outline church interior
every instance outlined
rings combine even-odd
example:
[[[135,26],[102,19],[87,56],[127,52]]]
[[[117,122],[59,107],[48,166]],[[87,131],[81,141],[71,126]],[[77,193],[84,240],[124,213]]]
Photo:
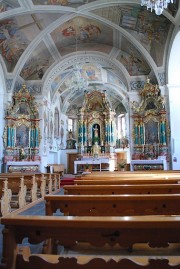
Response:
[[[155,269],[171,269],[180,267],[179,248],[180,216],[180,161],[180,111],[179,107],[180,89],[179,65],[180,59],[179,47],[180,43],[180,11],[179,0],[0,0],[0,149],[0,190],[1,194],[0,213],[0,269],[42,268],[47,269],[67,268],[82,269],[98,268]]]

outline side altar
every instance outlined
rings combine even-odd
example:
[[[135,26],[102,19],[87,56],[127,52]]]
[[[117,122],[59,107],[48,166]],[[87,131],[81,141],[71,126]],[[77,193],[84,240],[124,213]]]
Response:
[[[167,118],[166,105],[166,101],[164,96],[162,96],[160,88],[156,85],[151,84],[149,78],[139,94],[141,99],[139,103],[135,101],[132,102],[132,106],[133,114],[131,117],[133,121],[133,130],[132,153],[131,170],[139,170],[150,169],[148,170],[166,169],[169,155],[169,150],[168,146],[169,142],[169,126]]]
[[[7,172],[17,172],[26,171],[30,172],[39,171],[40,158],[39,153],[39,146],[41,137],[40,133],[39,122],[40,122],[38,109],[37,105],[34,101],[34,96],[31,95],[25,85],[23,84],[21,89],[17,92],[15,92],[12,98],[12,102],[9,106],[6,112],[5,119],[5,126],[3,138],[4,142],[4,159],[3,157],[4,165],[4,170]]]

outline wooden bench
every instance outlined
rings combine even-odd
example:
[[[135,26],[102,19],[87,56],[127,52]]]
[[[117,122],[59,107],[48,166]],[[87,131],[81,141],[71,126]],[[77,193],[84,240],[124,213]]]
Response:
[[[88,194],[95,195],[105,195],[126,194],[180,194],[180,184],[141,184],[135,185],[137,184],[131,185],[112,185],[108,184],[110,185],[76,185],[70,186],[68,185],[63,187],[64,189],[64,194],[73,195],[90,195]]]
[[[130,179],[140,179],[144,180],[155,179],[179,179],[180,181],[180,174],[143,174],[137,175],[139,174],[133,175],[134,174],[122,175],[118,174],[102,175],[95,175],[91,174],[93,175],[86,175],[79,177],[78,178],[78,179],[85,180],[108,180],[119,179],[123,180]]]
[[[180,194],[174,194],[173,195],[167,194],[149,194],[147,195],[141,194],[139,195],[65,195],[61,196],[57,195],[49,195],[45,196],[46,208],[46,215],[53,215],[58,209],[62,213],[67,216],[124,216],[147,215],[180,215]]]
[[[106,180],[100,179],[101,180],[96,179],[90,180],[75,179],[74,181],[74,185],[111,185],[126,185],[149,184],[176,184],[180,183],[180,180],[178,179],[141,179],[119,179],[115,178],[117,179]]]
[[[168,255],[167,251],[169,244],[180,243],[180,216],[156,216],[110,217],[76,217],[34,216],[20,216],[10,216],[2,218],[2,224],[5,225],[3,232],[3,253],[2,262],[0,268],[7,269],[20,269],[24,268],[29,269],[39,268],[48,269],[65,269],[69,268],[78,269],[98,269],[102,268],[107,269],[117,269],[121,268],[132,269],[152,269],[156,268],[161,269],[168,269],[179,268],[180,264],[179,253]],[[53,249],[49,249],[49,254],[34,254],[29,252],[29,255],[24,256],[23,246],[17,245],[22,243],[24,238],[28,238],[28,240],[34,244],[40,243],[50,238],[59,244],[69,248],[80,243],[89,243],[94,246],[100,246],[101,252],[101,259],[97,252],[94,257],[83,255],[83,257],[76,257],[51,254],[57,251]],[[126,254],[124,250],[132,248],[136,244],[149,244],[150,251],[141,257],[141,253],[138,255],[134,252]],[[109,256],[102,256],[102,249],[105,245],[109,245],[111,250]],[[117,257],[113,250],[113,246],[118,245],[120,246]],[[154,248],[162,248],[162,252],[158,255],[154,249]]]
[[[8,187],[8,182],[7,178],[1,178],[0,181],[0,216],[4,216],[10,213],[11,210],[10,203],[12,196],[12,192]]]
[[[12,174],[8,173],[0,174],[0,192],[6,175],[7,184],[3,191],[4,195],[3,196],[3,203],[0,204],[2,205],[1,214],[5,215],[9,213],[14,209],[24,208],[28,203],[35,202],[39,198],[44,198],[45,194],[49,194],[56,193],[60,188],[60,178],[59,174],[43,174],[39,173],[35,174],[25,173],[14,173]]]

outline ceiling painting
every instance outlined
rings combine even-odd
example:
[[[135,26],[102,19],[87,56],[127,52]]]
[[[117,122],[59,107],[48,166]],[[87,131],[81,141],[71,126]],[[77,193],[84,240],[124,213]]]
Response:
[[[99,68],[96,66],[92,64],[86,64],[82,66],[81,73],[82,77],[83,77],[88,80],[91,81],[95,81],[99,80],[102,81],[101,72],[100,68]]]
[[[16,7],[13,7],[5,2],[6,1],[1,1],[0,6],[0,13],[3,13],[4,12],[12,9]]]
[[[122,49],[118,55],[117,58],[117,60],[121,62],[122,65],[127,69],[128,73],[132,76],[144,75],[148,75],[149,74],[151,70],[149,66],[138,50],[134,47],[131,43],[124,39],[122,42]]]
[[[110,21],[118,25],[119,25],[121,16],[121,6],[117,5],[119,6],[113,6],[97,9],[92,11],[93,13]]]
[[[126,89],[125,85],[124,84],[113,72],[109,71],[107,73],[107,82],[111,84],[114,84],[124,89]]]
[[[64,73],[57,76],[54,80],[51,85],[51,96],[52,96],[57,88],[57,87],[60,82],[69,72],[64,72]]]
[[[20,74],[23,79],[26,80],[38,80],[42,79],[44,74],[49,67],[50,66],[51,66],[54,61],[54,60],[45,45],[44,42],[41,42],[37,48],[31,55],[30,57],[25,64]]]
[[[150,11],[147,11],[145,7],[141,7],[140,5],[122,5],[120,6],[111,7],[100,9],[93,11],[96,14],[104,18],[109,20],[114,23],[117,24],[131,34],[135,38],[139,41],[150,54],[153,59],[158,67],[163,65],[163,58],[165,46],[170,25],[170,22],[163,16],[158,16],[153,13],[149,16]]]
[[[8,72],[14,71],[13,70],[18,60],[30,42],[19,28],[16,19],[6,19],[8,20],[1,21],[0,24],[0,51],[6,65]]]
[[[92,51],[96,51],[100,50],[101,52],[108,53],[111,51],[113,43],[113,31],[109,28],[96,21],[84,18],[85,17],[79,17],[71,20],[54,30],[51,35],[59,51],[62,56],[66,55],[68,53],[79,51],[79,50],[84,51],[88,50]]]
[[[44,28],[48,26],[51,21],[56,19],[56,15],[51,15],[49,16],[46,14],[33,15],[25,14],[27,15],[18,16],[12,19],[7,19],[0,22],[0,51],[6,65],[8,72],[12,72],[16,64],[24,51],[30,43]],[[48,17],[48,21],[46,18]]]
[[[55,5],[66,6],[75,7],[73,8],[78,7],[84,4],[87,4],[94,1],[95,0],[33,0],[33,3],[36,5]]]
[[[127,30],[130,34],[140,42],[140,44],[144,46],[154,60],[157,65],[158,66],[162,66],[163,62],[163,56],[165,47],[164,45],[166,41],[170,25],[169,21],[163,16],[158,16],[153,13],[149,17],[149,10],[148,12],[145,8],[137,7],[128,7],[121,15],[120,26]]]

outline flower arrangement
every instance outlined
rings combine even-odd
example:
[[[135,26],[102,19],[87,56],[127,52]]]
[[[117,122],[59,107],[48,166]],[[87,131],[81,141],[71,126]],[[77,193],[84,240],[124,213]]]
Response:
[[[150,159],[154,157],[154,154],[151,152],[147,152],[145,155],[147,159],[149,158]]]
[[[119,162],[118,164],[120,168],[120,169],[125,168],[126,164],[126,160],[121,160],[120,164]]]
[[[89,164],[87,162],[85,165],[85,169],[89,169]]]

